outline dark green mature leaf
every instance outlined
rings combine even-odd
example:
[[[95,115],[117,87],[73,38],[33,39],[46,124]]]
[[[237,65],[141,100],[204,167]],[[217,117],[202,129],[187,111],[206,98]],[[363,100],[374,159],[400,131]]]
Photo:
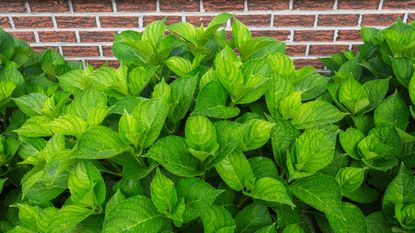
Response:
[[[409,116],[409,111],[407,106],[403,100],[402,100],[397,91],[390,96],[384,99],[376,108],[374,112],[374,119],[375,125],[391,125],[401,129],[405,130],[408,124]]]
[[[222,160],[215,165],[216,170],[224,182],[231,188],[236,191],[240,191],[247,185],[251,185],[254,180],[254,175],[250,165],[248,161],[243,153],[238,151],[235,151],[227,156]]]
[[[245,233],[249,232],[253,232],[271,224],[272,223],[271,216],[267,208],[263,206],[256,204],[250,204],[240,211],[235,217],[235,222],[237,227],[236,230],[238,232]]]
[[[189,177],[200,175],[202,173],[200,161],[190,153],[187,149],[187,145],[185,139],[181,137],[175,136],[167,136],[157,141],[150,149],[145,156],[155,160],[159,163],[170,172],[178,176]]]
[[[236,226],[231,214],[223,207],[219,207],[212,205],[211,207],[205,210],[201,216],[202,222],[203,222],[204,230],[205,233],[214,233],[218,232],[225,233],[231,233],[235,231]]]
[[[341,212],[340,216],[327,214],[327,218],[334,233],[339,233],[367,233],[367,227],[365,217],[361,210],[356,206],[352,204],[343,202],[341,208]]]

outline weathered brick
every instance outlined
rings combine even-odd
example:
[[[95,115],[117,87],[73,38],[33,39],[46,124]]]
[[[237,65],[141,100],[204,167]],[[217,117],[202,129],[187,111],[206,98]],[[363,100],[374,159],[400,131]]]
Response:
[[[56,16],[56,20],[58,28],[89,28],[96,27],[96,21],[95,17],[91,16]]]
[[[275,26],[294,27],[311,27],[314,25],[315,19],[315,15],[275,15],[274,18],[274,24]]]
[[[103,52],[103,56],[108,57],[112,57],[114,56],[112,52],[112,46],[108,46],[104,45],[103,47],[102,45]]]
[[[0,12],[7,13],[22,13],[26,11],[25,5],[24,4],[24,0],[1,0],[0,3]]]
[[[293,60],[296,67],[298,69],[305,66],[311,66],[317,69],[323,69],[324,67],[324,66],[319,59],[315,58],[310,58],[308,59],[295,59]]]
[[[388,26],[394,22],[395,22],[397,18],[399,18],[403,19],[404,14],[399,13],[397,14],[369,14],[363,15],[362,24],[362,25],[367,26]]]
[[[377,9],[379,4],[379,0],[339,0],[338,2],[337,9]]]
[[[49,28],[53,27],[52,21],[51,17],[47,16],[24,16],[20,17],[13,17],[14,25],[15,23],[16,28]]]
[[[340,52],[346,50],[348,47],[348,45],[337,45],[330,44],[326,45],[310,45],[309,51],[309,55],[314,56],[327,56],[331,54]]]
[[[413,21],[414,19],[415,21],[415,13],[412,13],[408,14],[407,23],[408,21],[408,23]]]
[[[111,42],[114,40],[114,36],[116,33],[116,31],[80,31],[79,33],[81,42]]]
[[[248,0],[248,10],[288,10],[289,8],[289,0]]]
[[[199,1],[197,0],[160,0],[160,10],[166,12],[199,12],[200,10]]]
[[[0,28],[9,28],[11,27],[8,17],[0,17]]]
[[[156,11],[156,1],[154,0],[118,0],[117,2],[116,0],[117,10],[119,12],[147,12]]]
[[[338,37],[337,35],[336,41],[360,41],[361,39],[361,35],[359,30],[339,30],[338,33]]]
[[[263,14],[259,15],[241,15],[237,16],[237,19],[248,26],[254,26],[258,27],[263,26],[270,26],[271,20],[271,15],[267,14]]]
[[[326,15],[319,15],[318,18],[318,25],[321,26],[354,26],[358,25],[359,15],[355,14],[344,14],[340,15],[336,14],[328,14]]]
[[[17,38],[20,39],[21,39],[27,42],[32,43],[30,42],[35,42],[35,40],[34,33],[30,31],[16,31],[18,32],[14,31],[16,32],[11,32],[11,36],[12,35]]]
[[[242,11],[244,8],[244,4],[243,0],[204,0],[203,2],[203,6],[206,12],[207,11],[213,11],[217,12],[230,11]]]
[[[74,57],[81,57],[86,56],[84,57],[93,56],[99,56],[99,48],[96,46],[63,46],[62,48],[64,57],[65,56]]]
[[[47,49],[52,49],[58,51],[58,46],[39,46],[33,45],[32,47],[33,51],[38,52],[40,52]]]
[[[289,56],[304,56],[305,54],[306,49],[306,45],[288,44],[290,45],[286,45],[286,51]]]
[[[281,41],[285,41],[289,40],[290,32],[289,30],[255,30],[257,31],[252,31],[252,35],[256,37],[256,36],[271,37]]]
[[[138,17],[130,16],[102,16],[99,18],[101,25],[101,27],[106,28],[131,28],[138,27]]]
[[[69,11],[69,7],[68,0],[30,0],[29,3],[29,7],[30,5],[31,12],[67,12]]]
[[[204,16],[200,15],[202,16],[186,16],[186,22],[188,22],[194,25],[194,26],[198,27],[203,24],[205,26],[207,26],[209,23],[214,17],[215,16]]]
[[[111,0],[73,0],[73,7],[74,11],[79,12],[111,12],[113,11],[112,4]]]
[[[294,33],[294,41],[333,41],[334,31],[330,30],[296,30]]]
[[[334,4],[334,0],[294,0],[293,5],[293,9],[296,10],[328,10],[332,9]]]
[[[166,24],[171,24],[179,22],[181,22],[181,16],[144,16],[143,19],[143,25],[145,26],[152,22],[156,20],[160,20],[164,18],[166,18]]]
[[[383,4],[383,9],[406,9],[404,10],[411,9],[415,9],[415,0],[385,0]]]
[[[71,31],[46,31],[42,32],[39,32],[39,40],[42,42],[76,42],[76,39],[75,32]]]
[[[119,61],[117,60],[99,60],[87,59],[86,62],[87,63],[90,65],[91,65],[97,68],[101,66],[106,63],[109,65],[107,66],[113,67],[115,68],[119,66]]]

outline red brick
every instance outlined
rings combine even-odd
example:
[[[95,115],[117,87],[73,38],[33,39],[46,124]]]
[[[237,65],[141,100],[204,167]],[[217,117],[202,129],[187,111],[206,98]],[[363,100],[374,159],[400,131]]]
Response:
[[[396,19],[400,17],[402,20],[404,15],[405,14],[396,13],[398,14],[369,14],[363,15],[362,24],[362,25],[367,26],[388,26],[394,22],[396,21]]]
[[[289,0],[248,0],[248,10],[288,10],[289,8]]]
[[[306,49],[306,45],[302,45],[290,44],[291,45],[286,45],[286,51],[289,56],[304,56],[305,54]]]
[[[117,60],[91,60],[87,59],[86,62],[87,63],[90,65],[91,65],[97,68],[101,66],[106,63],[107,63],[109,67],[115,67],[113,68],[119,67],[119,61]]]
[[[333,14],[329,14],[327,15],[319,15],[318,20],[318,26],[356,26],[358,23],[359,17],[360,16],[356,14],[350,15],[352,14],[339,15]]]
[[[294,41],[333,41],[334,31],[330,30],[299,30],[294,32]]]
[[[199,1],[197,0],[160,0],[160,10],[166,12],[181,12],[179,11],[186,12],[199,12],[200,10]]]
[[[334,4],[334,0],[294,0],[293,7],[294,10],[328,10],[332,9]]]
[[[103,52],[103,56],[108,57],[113,57],[112,48],[112,46],[102,46]]]
[[[117,2],[116,0],[117,10],[119,12],[147,12],[156,11],[156,1],[154,0],[118,0]]]
[[[309,51],[309,55],[314,56],[327,56],[331,54],[340,52],[346,50],[348,47],[348,45],[336,45],[331,44],[327,45],[310,45]]]
[[[256,26],[258,27],[263,26],[270,26],[271,20],[271,15],[267,14],[264,14],[260,15],[241,15],[237,16],[237,19],[248,26]]]
[[[360,41],[361,39],[361,35],[359,30],[339,30],[338,33],[338,37],[337,35],[336,41]]]
[[[355,53],[358,52],[358,48],[363,44],[361,43],[357,44],[353,44],[351,50],[352,51]]]
[[[383,4],[383,9],[404,9],[406,10],[411,9],[415,9],[415,0],[385,0]]]
[[[65,12],[69,11],[69,9],[68,0],[30,0],[29,3],[31,11],[32,12]]]
[[[114,34],[116,34],[116,32],[114,31],[80,31],[79,33],[81,42],[112,42],[114,39]]]
[[[203,4],[205,11],[214,11],[218,12],[229,11],[242,11],[244,8],[244,1],[242,0],[204,0],[203,3]]]
[[[48,49],[52,49],[58,51],[58,47],[56,46],[32,46],[33,51],[38,52],[42,52],[44,50]]]
[[[289,30],[263,30],[265,31],[260,30],[258,31],[252,31],[252,35],[256,37],[257,36],[267,37],[271,37],[273,38],[281,41],[285,41],[289,40],[290,32]]]
[[[181,22],[181,16],[144,16],[143,19],[143,25],[145,26],[154,21],[159,20],[160,20],[166,17],[166,24],[171,24],[179,22]]]
[[[10,28],[11,26],[9,22],[9,21],[8,17],[0,17],[0,28]]]
[[[337,8],[340,9],[377,9],[379,4],[379,0],[339,0],[338,3]]]
[[[311,66],[318,69],[323,69],[324,67],[324,66],[319,59],[311,58],[309,59],[295,59],[293,60],[296,67],[298,69],[305,66]]]
[[[30,43],[31,42],[35,42],[34,33],[30,31],[19,31],[17,32],[10,32],[13,36],[19,39],[21,39],[25,41]]]
[[[414,19],[415,21],[415,14],[414,13],[410,13],[409,15],[408,13],[408,17],[407,22],[409,23],[413,21]]]
[[[56,20],[58,28],[87,28],[96,27],[96,21],[95,17],[91,16],[56,16]]]
[[[92,56],[99,56],[99,50],[97,46],[63,46],[62,48],[64,57],[65,56],[74,57],[80,57],[87,56],[85,57]]]
[[[138,18],[133,16],[102,16],[99,18],[101,25],[101,27],[106,28],[123,28],[138,27]]]
[[[74,11],[79,12],[111,12],[113,11],[112,4],[111,0],[73,0],[73,5]]]
[[[275,15],[274,18],[274,25],[279,27],[283,26],[288,27],[310,27],[314,26],[315,19],[315,15]]]
[[[25,5],[24,4],[24,0],[1,0],[0,3],[0,12],[7,13],[21,13],[26,11]]]
[[[205,26],[207,26],[209,23],[214,17],[215,16],[186,16],[186,22],[188,22],[192,24],[197,27],[198,27],[203,24]]]
[[[53,26],[51,17],[45,16],[24,16],[22,17],[13,17],[14,25],[15,23],[16,28],[50,28]]]
[[[76,42],[76,39],[75,32],[71,31],[45,31],[43,32],[39,32],[39,40],[42,42]]]

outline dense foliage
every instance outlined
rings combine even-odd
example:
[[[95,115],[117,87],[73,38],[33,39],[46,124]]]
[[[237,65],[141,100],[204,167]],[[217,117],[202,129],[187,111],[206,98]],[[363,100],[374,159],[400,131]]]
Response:
[[[415,137],[412,133],[414,125],[411,99],[415,101],[415,81],[412,77],[415,52],[415,27],[399,22],[382,31],[370,28],[362,28],[363,44],[355,54],[349,51],[324,60],[325,64],[335,72],[329,77],[322,76],[311,67],[296,69],[285,52],[284,44],[271,38],[253,37],[247,27],[229,14],[220,14],[206,27],[197,28],[185,22],[165,26],[165,20],[153,22],[142,32],[125,31],[115,36],[113,53],[121,62],[120,67],[80,68],[78,64],[68,63],[56,52],[33,53],[25,43],[0,30],[0,109],[2,114],[0,144],[0,231],[15,233],[22,232],[236,232],[270,233],[275,232],[413,232],[415,228],[415,178],[412,170],[415,166]],[[231,18],[233,34],[229,37],[222,27]]]

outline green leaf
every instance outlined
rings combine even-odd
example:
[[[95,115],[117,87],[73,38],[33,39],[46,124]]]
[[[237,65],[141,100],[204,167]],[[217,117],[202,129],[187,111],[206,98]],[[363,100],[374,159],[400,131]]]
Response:
[[[14,131],[20,135],[20,136],[33,137],[42,137],[51,136],[55,133],[50,129],[49,125],[51,121],[48,117],[42,116],[37,116],[30,118],[18,129]]]
[[[257,149],[265,145],[269,139],[270,137],[271,130],[272,130],[274,126],[275,125],[267,121],[258,119],[252,119],[245,123],[244,125],[246,125],[247,129],[246,133],[243,138],[243,142],[240,144],[239,148],[243,151],[247,151]]]
[[[263,227],[256,231],[254,232],[257,233],[276,233],[276,223],[274,223],[268,226],[264,227]]]
[[[344,118],[347,114],[339,111],[339,110],[329,103],[324,101],[316,100],[317,101],[312,101],[302,104],[299,108],[296,114],[292,120],[292,124],[301,129],[310,128],[330,124],[335,123],[339,121]]]
[[[326,215],[331,227],[335,233],[362,233],[366,233],[367,229],[365,217],[361,210],[355,205],[349,203],[343,202],[341,208],[341,217],[336,216],[338,215],[334,215],[326,214]]]
[[[68,187],[71,194],[71,199],[73,203],[82,205],[93,208],[97,205],[103,205],[105,201],[106,193],[106,186],[104,181],[101,175],[99,170],[91,163],[87,161],[80,161],[69,174]]]
[[[142,35],[142,39],[150,43],[155,51],[157,49],[164,35],[164,33],[166,29],[166,24],[165,26],[166,21],[164,18],[163,20],[159,20],[152,22],[146,26],[144,30]]]
[[[66,64],[64,58],[59,52],[55,50],[50,49],[48,50],[42,54],[41,59],[41,69],[50,77],[54,77],[58,74],[57,73],[58,66]]]
[[[400,168],[399,172],[389,185],[385,191],[384,196],[382,202],[382,206],[385,216],[389,221],[393,221],[393,217],[395,216],[395,208],[396,204],[401,203],[406,204],[411,203],[415,203],[415,178],[412,171],[408,169],[402,164]]]
[[[365,112],[368,112],[378,106],[385,97],[388,91],[389,85],[389,79],[380,79],[376,80],[372,80],[368,81],[363,84],[363,87],[368,96],[370,104],[369,105],[365,110]]]
[[[294,117],[298,109],[301,105],[302,104],[301,99],[301,93],[297,91],[292,93],[283,99],[281,101],[279,107],[279,112],[284,119],[290,119]]]
[[[306,67],[304,67],[297,71],[297,77],[294,83],[294,88],[301,93],[301,99],[304,101],[310,100],[315,98],[319,96],[325,92],[329,79],[326,77],[317,73],[314,68]]]
[[[224,182],[232,189],[237,191],[241,191],[245,186],[247,184],[253,185],[254,180],[254,176],[252,170],[248,161],[243,153],[235,151],[227,156],[222,160],[215,165],[216,170]]]
[[[177,194],[175,188],[174,182],[162,174],[158,168],[156,173],[151,183],[150,189],[151,195],[151,199],[154,205],[160,213],[167,214],[172,213],[176,205],[177,201]]]
[[[357,146],[361,140],[365,138],[365,136],[362,132],[357,129],[353,128],[349,128],[345,131],[340,131],[339,136],[339,140],[342,147],[346,153],[350,156],[355,159],[359,159],[359,157],[357,153]]]
[[[313,175],[313,174],[329,165],[332,161],[334,157],[334,153],[337,133],[333,133],[322,129],[311,129],[305,131],[296,141],[294,145],[293,150],[287,157],[287,165],[290,176],[290,180],[300,178],[306,176]]]
[[[151,66],[147,67],[137,66],[139,67],[135,67],[133,70],[132,69],[128,75],[128,84],[129,92],[133,95],[138,97],[148,84],[158,68],[158,67]]]
[[[407,87],[414,72],[413,62],[411,59],[403,57],[398,57],[400,58],[391,58],[393,73],[394,71],[395,76],[400,83],[405,87]]]
[[[222,14],[218,14],[216,17],[212,19],[205,30],[204,34],[202,35],[206,38],[213,34],[215,32],[229,20],[232,16],[232,14],[226,13],[220,13]]]
[[[370,233],[390,233],[392,232],[391,228],[388,223],[383,214],[381,211],[377,211],[372,213],[367,216],[366,215],[367,232]]]
[[[184,198],[186,208],[185,209],[183,217],[183,222],[186,223],[198,217],[208,209],[210,208],[215,200],[218,196],[224,190],[218,190],[214,188],[209,184],[199,179],[195,178],[185,178],[178,181],[176,186],[177,194],[179,198]]]
[[[124,195],[122,194],[120,190],[117,190],[114,195],[110,198],[106,204],[105,209],[105,218],[108,218],[108,214],[112,211],[112,209],[120,203],[124,201],[126,199]]]
[[[351,113],[355,114],[359,112],[370,104],[370,102],[368,96],[365,91],[364,87],[352,77],[350,77],[340,85],[338,96],[339,96],[339,100]]]
[[[6,183],[7,178],[1,178],[0,181],[0,194],[1,194],[5,181]]]
[[[144,196],[134,196],[119,203],[115,205],[109,213],[105,220],[103,224],[103,228],[102,232],[106,233],[119,232],[140,232],[157,233],[167,224],[164,218],[161,213],[159,213],[152,203],[150,199]]]
[[[198,39],[199,41],[199,36],[198,32],[193,25],[187,22],[181,22],[173,24],[167,26],[168,30],[174,34],[176,34],[182,38],[186,41],[189,42],[194,45],[197,45]]]
[[[135,117],[127,112],[125,109],[124,112],[119,121],[119,125],[118,126],[120,135],[125,142],[127,144],[131,143],[132,144],[136,147],[138,146],[139,140],[139,128],[138,123]]]
[[[247,26],[240,22],[238,19],[234,18],[233,19],[232,28],[232,32],[234,43],[237,46],[235,47],[241,48],[246,42],[251,40],[252,39],[252,35]]]
[[[252,198],[264,201],[268,203],[272,203],[273,205],[278,204],[285,204],[290,206],[294,208],[295,206],[291,200],[290,196],[288,194],[287,189],[282,182],[273,178],[268,177],[264,177],[257,180],[250,194]]]
[[[399,204],[395,205],[395,217],[399,222],[401,226],[405,229],[407,229],[411,230],[415,228],[414,220],[415,218],[415,214],[414,216],[415,210],[415,204],[411,204],[405,205],[401,203],[397,203]]]
[[[0,63],[3,63],[8,60],[13,56],[15,47],[14,46],[13,38],[10,34],[6,32],[2,29],[0,29],[0,41],[2,42],[0,48]]]
[[[226,92],[220,84],[220,83],[213,81],[205,85],[197,97],[194,112],[193,110],[192,115],[203,115],[208,117],[225,119],[228,118],[232,118],[236,116],[240,113],[239,109],[235,107],[227,107],[226,104],[227,96]]]
[[[235,220],[236,226],[237,224],[236,232],[246,233],[250,232],[254,232],[273,223],[272,222],[271,216],[267,208],[264,206],[256,204],[250,204],[244,208],[236,215]]]
[[[219,146],[217,142],[217,136],[216,129],[212,122],[206,117],[202,116],[190,116],[186,122],[185,131],[186,141],[189,148],[190,153],[203,162],[209,155],[214,153],[218,150]]]
[[[111,158],[120,154],[127,150],[127,146],[123,143],[121,139],[116,132],[106,127],[102,126],[99,126],[88,129],[80,138],[78,142],[78,146],[76,151],[74,155],[76,158],[89,159],[104,159]]]
[[[278,75],[274,74],[269,84],[270,85],[266,93],[265,94],[265,98],[268,109],[272,116],[279,116],[279,111],[278,111],[280,103],[283,99],[291,94],[294,90],[294,88],[289,80],[285,76],[281,75]]]
[[[87,125],[85,121],[80,118],[76,116],[70,115],[64,115],[55,119],[51,122],[49,123],[49,127],[55,134],[59,134],[71,136],[75,136],[78,138],[86,131]]]
[[[278,178],[278,171],[276,166],[274,162],[269,158],[261,156],[254,156],[256,157],[249,158],[248,161],[252,169],[254,175],[257,179],[265,177]]]
[[[138,65],[139,64],[147,64],[150,60],[154,53],[154,50],[151,43],[143,40],[141,40],[141,35],[137,32],[127,30],[115,35],[114,37],[114,41],[112,50],[115,57],[116,57],[126,65],[134,64]]]
[[[285,227],[283,231],[281,232],[284,233],[304,233],[304,231],[299,224],[295,223],[296,224],[291,224]]]
[[[315,175],[301,179],[296,181],[290,185],[290,192],[295,196],[307,204],[314,208],[323,212],[323,213],[333,215],[342,218],[341,195],[341,190],[339,185],[333,177],[328,176],[320,174],[315,174]]]
[[[286,164],[286,157],[287,151],[291,148],[294,143],[296,139],[300,134],[300,131],[290,123],[290,121],[279,118],[271,119],[273,118],[268,118],[270,122],[275,124],[274,128],[272,129],[270,137],[271,139],[273,155],[276,162],[280,167]]]
[[[159,163],[170,172],[178,176],[187,177],[197,176],[201,174],[201,165],[199,160],[195,157],[188,151],[185,139],[181,137],[175,136],[167,136],[157,141],[149,150],[145,156],[155,160]]]
[[[79,117],[80,118],[84,120],[87,120],[93,112],[96,109],[107,106],[107,100],[105,95],[101,92],[95,89],[90,89],[84,92],[83,92],[76,96],[70,104],[67,109],[68,113]]]
[[[42,115],[46,113],[51,113],[52,109],[48,105],[48,99],[49,99],[46,95],[39,93],[30,93],[32,94],[25,95],[18,98],[14,99],[14,101],[21,111],[25,113],[27,115],[31,117]],[[55,106],[50,106],[53,107]]]
[[[176,79],[170,83],[171,89],[171,102],[174,104],[170,106],[170,110],[168,118],[175,124],[176,124],[185,117],[189,109],[193,99],[196,89],[198,83],[198,79],[197,75],[193,75],[189,77],[180,77]]]
[[[220,207],[213,205],[209,208],[208,208],[202,213],[201,218],[203,223],[204,231],[206,233],[218,233],[216,232],[225,233],[233,233],[236,227],[236,226],[231,214],[223,207]]]
[[[89,77],[87,71],[81,70],[73,70],[71,71],[66,73],[62,75],[57,77],[59,81],[59,85],[63,88],[62,89],[72,94],[78,94],[82,92],[87,90],[91,86]]]
[[[176,56],[173,56],[171,57],[165,61],[166,66],[172,71],[177,74],[177,75],[182,76],[188,73],[193,69],[192,65],[190,61],[184,58]]]
[[[359,188],[362,184],[364,180],[365,176],[365,173],[366,169],[364,168],[349,167],[345,167],[345,168],[340,169],[335,178],[340,185],[341,188],[343,192],[348,193],[352,192]]]
[[[409,122],[409,111],[407,106],[403,100],[402,100],[397,91],[395,91],[392,95],[387,97],[377,106],[374,112],[374,119],[375,125],[391,125],[401,129],[405,130]]]

